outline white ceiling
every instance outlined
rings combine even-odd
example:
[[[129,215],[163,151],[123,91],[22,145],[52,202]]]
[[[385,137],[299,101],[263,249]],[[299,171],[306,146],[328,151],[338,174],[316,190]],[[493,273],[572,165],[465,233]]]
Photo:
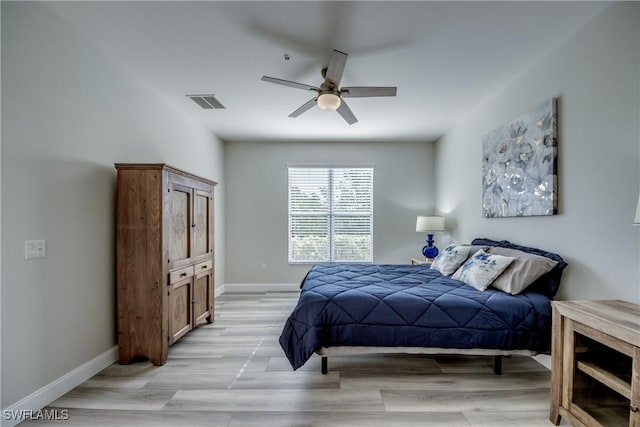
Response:
[[[561,43],[607,6],[607,2],[381,2],[334,2],[312,1],[288,2],[190,2],[77,2],[45,3],[55,12],[122,66],[139,77],[225,140],[432,140],[451,129],[455,122],[498,90],[519,72]],[[318,86],[323,81],[320,72],[334,48],[349,54],[341,86],[398,86],[398,96],[394,98],[351,98],[346,100],[360,122],[350,126],[336,113],[312,109],[295,119],[287,116],[312,97],[313,93],[260,81],[262,74]],[[226,106],[226,110],[203,110],[184,95],[213,93]],[[282,58],[286,52],[292,57],[289,62]],[[540,94],[542,99],[557,94]]]

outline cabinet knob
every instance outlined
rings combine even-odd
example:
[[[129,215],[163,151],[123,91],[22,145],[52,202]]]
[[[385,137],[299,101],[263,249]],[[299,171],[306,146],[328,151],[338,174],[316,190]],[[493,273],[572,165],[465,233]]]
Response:
[[[184,272],[179,276],[184,277],[188,276],[187,275],[187,274],[188,273]]]
[[[637,405],[631,404],[630,403],[630,408],[631,412],[637,412],[639,411],[639,407]]]

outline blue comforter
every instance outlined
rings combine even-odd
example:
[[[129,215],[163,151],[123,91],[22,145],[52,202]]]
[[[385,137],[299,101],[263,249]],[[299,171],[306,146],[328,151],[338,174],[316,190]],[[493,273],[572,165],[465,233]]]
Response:
[[[312,267],[303,283],[298,303],[285,324],[279,341],[293,368],[300,368],[320,347],[345,346],[435,347],[462,349],[480,348],[485,349],[548,351],[550,347],[551,311],[549,298],[541,293],[529,291],[513,296],[491,288],[482,292],[424,266],[362,264],[323,264]]]

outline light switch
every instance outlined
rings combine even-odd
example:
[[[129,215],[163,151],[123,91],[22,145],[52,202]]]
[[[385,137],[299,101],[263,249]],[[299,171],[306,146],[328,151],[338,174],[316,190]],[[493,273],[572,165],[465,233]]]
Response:
[[[46,258],[46,240],[25,240],[25,258],[26,260],[42,258]]]

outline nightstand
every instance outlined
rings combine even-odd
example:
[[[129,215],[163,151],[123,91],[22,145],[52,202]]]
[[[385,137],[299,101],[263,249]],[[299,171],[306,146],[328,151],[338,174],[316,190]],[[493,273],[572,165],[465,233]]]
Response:
[[[411,265],[423,265],[425,264],[430,265],[433,261],[433,259],[417,258],[412,258],[411,261]]]

